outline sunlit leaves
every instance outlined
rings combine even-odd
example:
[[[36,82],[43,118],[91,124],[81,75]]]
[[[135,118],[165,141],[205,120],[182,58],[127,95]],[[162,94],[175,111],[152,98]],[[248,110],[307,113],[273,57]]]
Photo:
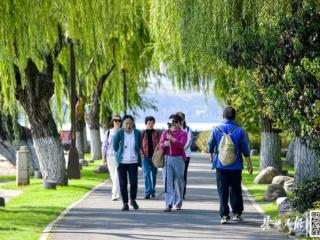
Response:
[[[0,28],[0,77],[1,75],[3,101],[7,108],[15,103],[14,90],[15,84],[12,66],[17,63],[23,75],[27,58],[31,58],[41,70],[44,55],[51,52],[57,37],[57,25],[61,24],[65,38],[71,38],[75,43],[76,64],[79,77],[84,74],[91,59],[94,59],[95,68],[93,69],[96,76],[103,74],[109,69],[112,63],[117,64],[108,87],[113,89],[114,99],[112,103],[118,111],[122,108],[121,87],[121,61],[125,59],[128,63],[127,74],[129,90],[136,92],[143,89],[152,51],[147,47],[151,40],[149,34],[148,24],[149,18],[149,1],[137,0],[133,1],[127,0],[108,0],[82,1],[72,0],[68,1],[58,0],[47,1],[39,0],[26,1],[22,0],[2,0],[0,4],[0,13],[1,17]],[[63,87],[59,74],[55,73],[56,91],[56,96],[59,106],[61,101]],[[69,65],[69,50],[65,48],[57,59],[68,71]],[[86,81],[85,92],[89,96],[95,85],[95,78],[90,74]]]

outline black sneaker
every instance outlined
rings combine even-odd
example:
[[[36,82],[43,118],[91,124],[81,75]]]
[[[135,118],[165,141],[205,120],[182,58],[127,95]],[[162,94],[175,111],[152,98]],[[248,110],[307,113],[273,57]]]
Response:
[[[134,200],[133,201],[132,200],[130,204],[135,210],[139,209],[139,207],[136,201]]]
[[[123,203],[123,206],[121,210],[122,211],[129,211],[129,206],[126,202],[124,205]]]
[[[167,208],[164,209],[164,212],[171,212],[172,208],[172,205],[169,204]]]
[[[154,193],[150,196],[153,198],[155,198],[156,197]]]
[[[150,195],[148,195],[143,198],[145,199],[150,199]]]

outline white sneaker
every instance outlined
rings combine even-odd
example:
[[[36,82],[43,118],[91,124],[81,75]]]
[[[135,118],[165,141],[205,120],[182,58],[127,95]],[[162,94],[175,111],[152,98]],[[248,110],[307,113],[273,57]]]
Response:
[[[223,216],[221,219],[221,224],[227,224],[230,218],[229,216]]]
[[[233,218],[233,221],[242,221],[243,220],[240,214],[235,214]]]
[[[118,199],[118,197],[112,197],[112,201],[117,201]]]

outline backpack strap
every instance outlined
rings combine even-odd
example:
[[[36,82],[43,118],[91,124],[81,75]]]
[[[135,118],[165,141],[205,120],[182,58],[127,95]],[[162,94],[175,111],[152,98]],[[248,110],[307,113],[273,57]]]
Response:
[[[230,135],[232,135],[238,127],[239,126],[234,126],[231,130],[229,134]]]
[[[219,126],[216,127],[217,129],[222,135],[225,134]]]

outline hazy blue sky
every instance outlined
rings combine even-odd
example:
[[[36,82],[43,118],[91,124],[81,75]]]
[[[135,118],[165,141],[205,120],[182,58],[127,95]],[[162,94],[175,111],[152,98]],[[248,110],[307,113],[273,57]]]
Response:
[[[158,111],[149,110],[145,111],[138,111],[139,116],[136,118],[136,122],[139,124],[143,123],[145,116],[150,115],[154,116],[156,118],[156,122],[161,123],[166,123],[170,115],[175,112],[180,111],[184,112],[186,115],[187,122],[191,124],[200,123],[211,126],[213,124],[218,123],[222,121],[222,108],[218,104],[214,95],[210,95],[206,96],[202,93],[194,91],[184,91],[178,90],[172,87],[171,83],[167,81],[163,81],[160,87],[155,83],[151,83],[146,92],[143,96],[149,99],[153,99],[154,102],[158,109]]]

